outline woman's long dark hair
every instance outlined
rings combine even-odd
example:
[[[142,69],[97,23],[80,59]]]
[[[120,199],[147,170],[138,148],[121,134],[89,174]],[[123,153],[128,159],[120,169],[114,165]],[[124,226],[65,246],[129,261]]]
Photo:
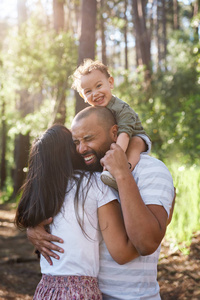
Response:
[[[77,189],[76,194],[76,198],[78,197],[80,184],[85,172],[75,171],[76,170],[82,170],[84,167],[83,159],[77,153],[73,142],[71,133],[67,128],[62,125],[54,125],[46,130],[42,136],[34,141],[30,151],[29,160],[29,168],[25,184],[22,189],[23,191],[17,210],[15,220],[16,225],[20,228],[34,227],[49,217],[54,217],[60,210],[63,204],[69,180],[73,178],[76,182]],[[78,172],[80,176],[76,176]]]

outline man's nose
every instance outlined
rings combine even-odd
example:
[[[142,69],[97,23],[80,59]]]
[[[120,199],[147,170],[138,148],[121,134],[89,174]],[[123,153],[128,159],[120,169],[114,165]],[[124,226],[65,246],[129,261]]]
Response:
[[[77,152],[81,154],[85,153],[87,150],[87,144],[86,143],[82,141],[82,142],[79,143],[78,147]]]

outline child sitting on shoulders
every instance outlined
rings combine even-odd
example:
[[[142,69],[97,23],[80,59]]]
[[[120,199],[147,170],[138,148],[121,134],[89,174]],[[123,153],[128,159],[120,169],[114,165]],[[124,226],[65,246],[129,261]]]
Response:
[[[141,151],[140,148],[131,149],[131,155],[128,151],[129,141],[131,137],[137,135],[143,139],[145,152],[147,147],[149,153],[151,146],[151,142],[144,130],[137,113],[126,103],[112,94],[112,90],[114,87],[114,79],[109,72],[108,67],[99,61],[94,61],[90,59],[86,59],[75,71],[73,75],[73,88],[78,91],[82,98],[92,106],[100,106],[107,107],[114,114],[118,127],[118,133],[117,144],[126,152],[130,170],[132,171],[140,159],[140,155]],[[117,189],[117,185],[115,179],[108,171],[104,170],[101,175],[101,180],[106,184],[116,189]]]

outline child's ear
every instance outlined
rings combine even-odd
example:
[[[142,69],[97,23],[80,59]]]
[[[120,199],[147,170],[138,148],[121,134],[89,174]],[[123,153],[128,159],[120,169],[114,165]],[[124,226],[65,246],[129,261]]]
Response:
[[[110,88],[113,89],[114,87],[114,79],[111,75],[108,80],[110,85]]]
[[[83,98],[85,103],[87,103],[87,101],[84,97],[80,91],[79,94],[81,97],[82,98]]]

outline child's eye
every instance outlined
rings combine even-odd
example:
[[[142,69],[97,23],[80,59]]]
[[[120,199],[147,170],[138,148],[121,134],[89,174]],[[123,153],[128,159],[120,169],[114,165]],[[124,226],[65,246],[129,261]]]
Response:
[[[98,84],[97,86],[98,88],[102,86],[102,84]]]

